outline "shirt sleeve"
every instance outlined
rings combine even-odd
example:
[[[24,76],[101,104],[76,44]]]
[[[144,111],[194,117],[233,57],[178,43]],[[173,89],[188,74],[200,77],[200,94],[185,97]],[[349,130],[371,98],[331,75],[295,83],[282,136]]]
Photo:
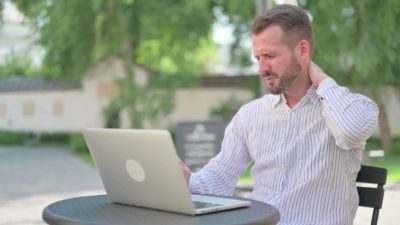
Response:
[[[358,94],[353,94],[346,88],[338,85],[333,79],[328,77],[321,82],[317,90],[317,94],[319,95],[322,102],[323,112],[323,116],[325,117],[327,124],[333,135],[338,146],[345,150],[358,149],[363,149],[365,146],[365,142],[372,133],[377,124],[379,112],[377,105],[370,99],[365,96]]]
[[[246,145],[244,132],[241,126],[239,111],[226,128],[223,141],[221,147],[221,151],[200,170],[192,175],[189,182],[189,187],[192,193],[228,195],[233,195],[237,181],[238,181],[249,165],[251,160]]]

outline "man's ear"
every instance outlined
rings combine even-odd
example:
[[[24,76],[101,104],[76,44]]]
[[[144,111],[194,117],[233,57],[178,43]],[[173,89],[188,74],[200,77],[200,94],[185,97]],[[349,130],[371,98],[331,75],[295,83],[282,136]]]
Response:
[[[311,47],[310,43],[306,40],[305,41],[304,39],[300,41],[296,47],[296,52],[299,60],[304,61],[302,62],[310,60],[311,52]]]

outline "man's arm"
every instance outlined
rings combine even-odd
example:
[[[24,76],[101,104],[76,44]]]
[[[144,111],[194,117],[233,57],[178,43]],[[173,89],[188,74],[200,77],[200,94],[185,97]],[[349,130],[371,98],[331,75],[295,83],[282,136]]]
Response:
[[[336,140],[336,144],[340,147],[347,150],[354,149],[363,149],[366,140],[372,133],[377,124],[379,111],[377,105],[371,100],[365,96],[351,93],[347,88],[339,86],[334,80],[324,73],[322,69],[317,65],[311,61],[309,72],[313,85],[317,87],[317,93],[320,97],[323,107],[323,114],[326,120],[327,124]]]
[[[224,138],[221,146],[221,150],[218,155],[209,161],[201,170],[191,174],[188,178],[189,184],[189,188],[192,193],[209,194],[233,195],[237,182],[245,171],[249,165],[251,160],[245,143],[244,130],[242,126],[242,122],[240,120],[240,110],[226,128]],[[180,168],[186,170],[184,166]]]
[[[186,165],[180,158],[179,160],[179,164],[183,173],[187,184],[189,184],[189,181],[191,176],[191,172],[190,170]]]

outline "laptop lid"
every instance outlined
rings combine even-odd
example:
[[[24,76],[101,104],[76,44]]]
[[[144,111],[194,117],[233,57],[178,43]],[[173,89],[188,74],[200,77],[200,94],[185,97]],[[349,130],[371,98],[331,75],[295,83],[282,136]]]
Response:
[[[82,130],[91,154],[102,180],[103,184],[108,195],[114,202],[119,203],[175,212],[192,215],[200,213],[204,213],[239,207],[248,206],[251,202],[223,199],[219,199],[224,201],[213,204],[209,207],[202,207],[202,209],[196,210],[193,205],[192,198],[197,200],[202,196],[192,196],[185,181],[185,179],[178,162],[178,158],[170,133],[166,130],[117,129],[90,128]]]

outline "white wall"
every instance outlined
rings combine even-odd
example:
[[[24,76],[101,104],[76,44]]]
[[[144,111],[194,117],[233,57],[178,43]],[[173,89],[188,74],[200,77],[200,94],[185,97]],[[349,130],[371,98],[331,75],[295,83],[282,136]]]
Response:
[[[206,120],[210,119],[210,113],[213,108],[218,106],[222,103],[233,97],[244,102],[250,101],[252,99],[253,95],[251,91],[245,89],[235,88],[200,88],[192,89],[186,88],[177,90],[175,94],[175,107],[172,113],[162,122],[160,124],[165,126],[167,125],[174,126],[176,122],[183,121],[199,121]]]
[[[0,115],[0,130],[26,131],[35,132],[54,132],[79,131],[84,127],[97,127],[102,126],[102,120],[96,99],[92,98],[80,91],[74,90],[76,91],[58,91],[36,92],[32,92],[0,93],[0,102],[5,108],[5,115]],[[26,101],[33,102],[33,116],[28,116],[24,115],[23,110],[23,106]],[[58,101],[62,103],[62,112],[59,116],[53,115],[53,104]]]

